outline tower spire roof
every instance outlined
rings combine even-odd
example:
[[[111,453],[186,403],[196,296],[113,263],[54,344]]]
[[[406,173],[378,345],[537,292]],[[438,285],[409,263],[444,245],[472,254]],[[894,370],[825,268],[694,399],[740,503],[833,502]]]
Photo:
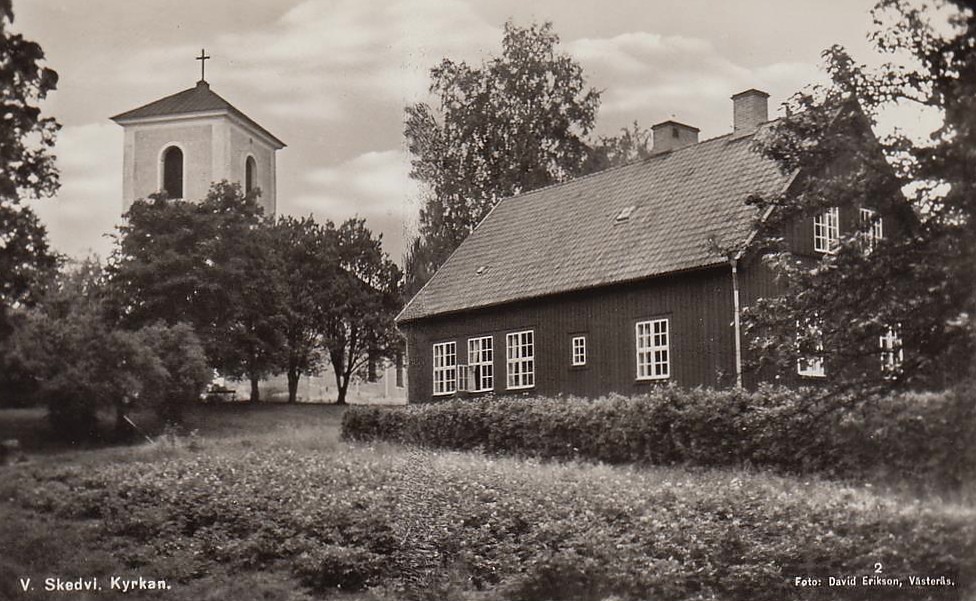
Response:
[[[116,115],[110,118],[117,123],[123,124],[146,119],[203,113],[224,112],[237,118],[266,136],[281,149],[286,144],[219,95],[211,90],[209,85],[205,80],[201,79],[196,86],[136,108]]]

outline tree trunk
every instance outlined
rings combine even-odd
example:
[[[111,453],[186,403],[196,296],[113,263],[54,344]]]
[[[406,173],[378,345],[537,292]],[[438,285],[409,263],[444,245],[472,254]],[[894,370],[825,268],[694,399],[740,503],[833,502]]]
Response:
[[[250,377],[251,384],[250,401],[251,402],[255,403],[260,401],[259,383],[260,379],[258,376],[252,374]]]
[[[117,440],[124,440],[128,434],[128,428],[125,420],[126,412],[124,403],[117,403],[116,406],[115,435]]]
[[[296,368],[289,368],[287,375],[288,383],[288,403],[295,403],[297,400],[297,391],[299,382],[300,374],[299,370]]]
[[[346,396],[349,380],[348,376],[344,378],[345,372],[345,363],[343,355],[330,351],[330,356],[337,387],[338,394],[335,404],[342,405],[346,405]]]

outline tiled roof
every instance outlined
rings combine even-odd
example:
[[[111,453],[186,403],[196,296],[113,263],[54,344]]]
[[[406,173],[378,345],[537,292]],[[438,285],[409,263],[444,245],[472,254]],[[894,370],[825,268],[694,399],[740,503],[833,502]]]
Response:
[[[283,142],[216,93],[211,90],[208,82],[200,80],[194,87],[163,98],[142,106],[111,117],[113,121],[120,122],[155,117],[202,112],[225,111],[236,116],[267,136],[282,147],[286,146]]]
[[[756,209],[744,202],[752,194],[767,195],[782,192],[790,180],[773,161],[763,158],[750,147],[754,135],[727,135],[653,156],[645,160],[503,200],[484,219],[397,317],[398,322],[638,279],[723,263],[728,260],[709,249],[709,237],[728,247],[745,242],[754,228]],[[634,207],[627,220],[616,219],[627,207]]]

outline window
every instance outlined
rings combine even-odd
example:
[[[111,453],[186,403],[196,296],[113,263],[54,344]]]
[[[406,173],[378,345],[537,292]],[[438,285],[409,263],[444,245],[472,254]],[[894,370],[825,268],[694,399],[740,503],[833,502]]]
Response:
[[[534,386],[534,334],[532,330],[510,333],[506,335],[507,357],[507,389],[529,388]]]
[[[572,338],[572,366],[582,366],[586,364],[586,336],[576,336]]]
[[[493,374],[493,340],[491,336],[468,339],[468,361],[471,378],[471,392],[479,392],[490,391],[494,389]]]
[[[885,334],[879,337],[879,341],[882,372],[886,378],[891,378],[899,373],[903,359],[903,348],[899,333],[898,328],[889,328]]]
[[[183,153],[181,149],[175,146],[171,146],[164,151],[162,159],[162,190],[170,199],[182,199],[184,196],[183,183]]]
[[[811,355],[801,355],[797,361],[797,373],[802,376],[807,377],[825,377],[824,361],[822,353],[824,349],[822,337],[822,329],[819,323],[819,319],[816,319],[802,323],[798,322],[797,326],[798,330],[798,347],[801,341],[812,340],[816,353]]]
[[[859,211],[861,222],[870,224],[866,232],[866,236],[868,241],[868,249],[873,249],[877,242],[883,238],[883,221],[881,217],[877,215],[876,211],[871,209],[861,208]]]
[[[645,380],[668,379],[670,374],[669,325],[668,318],[656,320],[637,322],[636,329],[637,380]]]
[[[404,352],[398,351],[395,356],[395,386],[398,388],[405,388],[404,371]]]
[[[433,395],[444,395],[456,393],[457,384],[456,352],[456,342],[445,342],[433,344]]]
[[[245,162],[245,193],[249,193],[256,187],[257,171],[256,161],[253,156],[248,156]]]
[[[817,252],[831,253],[834,252],[839,240],[839,209],[835,207],[827,209],[824,213],[816,215],[814,219],[814,247]]]

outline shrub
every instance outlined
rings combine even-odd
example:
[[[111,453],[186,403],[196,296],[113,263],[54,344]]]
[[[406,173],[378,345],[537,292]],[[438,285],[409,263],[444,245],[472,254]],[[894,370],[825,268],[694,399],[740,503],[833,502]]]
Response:
[[[974,598],[974,583],[965,572],[976,552],[976,518],[972,509],[925,501],[909,503],[837,484],[739,472],[551,464],[410,449],[398,452],[349,449],[325,456],[268,448],[241,454],[203,455],[154,462],[19,468],[0,484],[0,496],[23,509],[79,520],[100,519],[96,537],[108,538],[130,567],[152,566],[154,574],[175,580],[182,599],[199,587],[193,582],[214,573],[249,574],[261,569],[285,570],[321,598],[333,591],[374,587],[393,599],[638,600],[642,599],[771,601],[792,598],[855,598],[846,591],[828,590],[806,597],[792,585],[792,577],[809,573],[808,564],[833,574],[867,573],[876,561],[884,562],[886,575],[922,574],[957,578],[956,589],[908,587],[883,589],[884,599]]]
[[[935,394],[908,393],[870,400],[821,396],[813,391],[766,387],[756,391],[665,388],[634,397],[613,396],[592,400],[573,398],[496,398],[457,400],[398,408],[352,407],[343,414],[343,436],[350,440],[382,440],[458,450],[480,449],[487,452],[563,460],[581,458],[611,463],[680,464],[714,467],[757,467],[795,474],[817,473],[829,476],[878,479],[889,478],[929,485],[956,487],[976,479],[976,413],[972,396],[963,389]]]

